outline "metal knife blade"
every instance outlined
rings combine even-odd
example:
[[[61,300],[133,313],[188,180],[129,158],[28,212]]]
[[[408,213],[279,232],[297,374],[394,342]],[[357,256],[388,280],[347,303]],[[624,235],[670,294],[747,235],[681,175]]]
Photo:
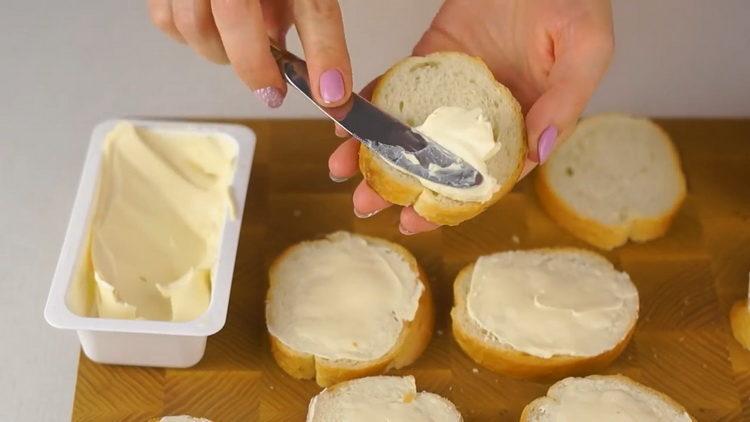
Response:
[[[271,44],[271,51],[288,83],[293,86],[309,99],[322,111],[361,142],[377,153],[383,158],[398,167],[429,181],[448,186],[459,188],[467,188],[478,185],[483,181],[482,175],[467,162],[381,110],[357,94],[353,94],[348,102],[338,107],[324,107],[316,102],[311,91],[306,63],[301,59],[289,52]]]

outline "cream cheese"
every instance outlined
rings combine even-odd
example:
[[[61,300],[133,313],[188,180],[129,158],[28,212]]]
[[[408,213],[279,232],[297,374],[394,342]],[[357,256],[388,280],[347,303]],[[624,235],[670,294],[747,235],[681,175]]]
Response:
[[[457,200],[483,202],[489,200],[500,187],[497,180],[490,174],[486,161],[497,153],[502,144],[495,141],[491,124],[480,108],[468,110],[459,107],[445,106],[437,109],[431,113],[421,125],[417,126],[413,130],[425,136],[461,158],[474,167],[483,177],[482,184],[469,188],[455,188],[418,178],[423,186],[446,197]],[[427,170],[434,171],[437,166],[433,165]]]
[[[594,356],[609,350],[627,334],[638,308],[638,293],[628,276],[611,268],[607,270],[583,262],[577,253],[564,251],[553,252],[520,251],[502,253],[480,257],[477,261],[472,274],[466,303],[468,315],[494,339],[515,349],[539,357],[548,358],[555,355]]]
[[[547,417],[544,421],[557,422],[596,422],[600,421],[615,422],[640,422],[683,421],[688,422],[692,420],[687,413],[676,411],[661,400],[638,391],[602,382],[596,382],[596,388],[579,386],[574,385],[558,390],[553,402],[544,405],[542,410]]]
[[[199,133],[137,129],[130,123],[122,122],[106,137],[96,208],[91,231],[91,253],[96,290],[96,313],[99,317],[183,321],[195,319],[207,309],[211,295],[211,270],[216,260],[220,235],[231,203],[228,190],[233,176],[236,147],[224,139]]]
[[[435,394],[426,392],[417,392],[414,376],[405,377],[378,377],[378,386],[373,382],[368,382],[368,378],[352,381],[351,385],[344,387],[344,391],[340,390],[333,394],[338,396],[328,400],[335,401],[327,405],[326,417],[316,415],[318,395],[314,398],[310,407],[311,411],[306,420],[310,422],[334,421],[383,422],[456,422],[461,420],[460,415],[453,405],[445,399]],[[320,394],[328,394],[326,390]]]
[[[291,349],[329,359],[346,359],[358,361],[369,361],[385,355],[395,344],[402,330],[404,322],[413,320],[424,287],[418,279],[418,275],[401,255],[387,246],[372,243],[361,237],[345,232],[336,232],[321,240],[305,242],[294,248],[272,269],[274,281],[270,289],[266,311],[268,331]]]

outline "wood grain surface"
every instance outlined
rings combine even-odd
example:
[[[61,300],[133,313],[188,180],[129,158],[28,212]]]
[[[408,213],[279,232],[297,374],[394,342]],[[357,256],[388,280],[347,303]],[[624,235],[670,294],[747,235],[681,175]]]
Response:
[[[98,365],[81,354],[73,411],[74,421],[143,421],[159,415],[190,414],[209,418],[217,422],[246,421],[304,421],[309,399],[320,390],[314,382],[293,380],[278,368],[271,357],[264,324],[264,300],[269,262],[283,249],[293,243],[342,229],[382,237],[400,243],[411,250],[426,270],[433,286],[437,313],[436,334],[422,357],[412,366],[393,373],[415,375],[419,388],[441,394],[454,402],[467,421],[516,421],[526,403],[545,393],[550,384],[511,380],[488,372],[469,360],[456,345],[450,333],[451,284],[459,269],[481,255],[509,249],[567,245],[589,247],[555,225],[539,207],[528,179],[481,216],[461,225],[411,237],[401,236],[397,230],[398,210],[390,209],[361,221],[352,214],[351,194],[360,177],[338,185],[328,180],[327,158],[338,142],[328,122],[304,120],[242,121],[256,131],[258,143],[240,240],[226,328],[209,338],[204,359],[191,369],[162,369]],[[727,315],[733,302],[746,296],[750,256],[750,120],[660,120],[660,124],[672,135],[680,152],[688,182],[689,196],[666,237],[644,244],[630,244],[605,254],[619,269],[629,272],[641,295],[641,315],[633,341],[606,373],[621,373],[669,395],[684,405],[699,421],[727,421],[750,420],[750,355],[732,338]]]

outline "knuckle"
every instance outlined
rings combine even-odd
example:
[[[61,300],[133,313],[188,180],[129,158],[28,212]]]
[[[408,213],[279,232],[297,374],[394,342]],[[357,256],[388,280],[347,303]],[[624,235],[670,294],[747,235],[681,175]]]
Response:
[[[298,9],[307,15],[311,15],[319,18],[326,19],[330,18],[330,19],[338,17],[340,12],[337,0],[297,0],[295,9]]]

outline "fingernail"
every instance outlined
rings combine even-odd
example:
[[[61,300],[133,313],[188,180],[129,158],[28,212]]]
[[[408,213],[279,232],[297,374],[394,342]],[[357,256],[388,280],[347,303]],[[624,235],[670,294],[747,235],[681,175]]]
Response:
[[[401,234],[408,236],[413,235],[414,233],[405,228],[403,225],[399,224],[399,230]]]
[[[355,207],[354,209],[354,214],[359,218],[363,219],[371,217],[375,215],[381,211],[382,210],[376,210],[369,213],[360,213]]]
[[[552,151],[557,138],[558,132],[556,127],[551,125],[544,130],[540,136],[538,143],[538,159],[540,164],[544,163],[549,157]]]
[[[344,95],[345,88],[342,73],[335,69],[330,69],[321,74],[319,82],[320,94],[325,103],[332,103],[340,101]]]
[[[254,91],[257,97],[265,103],[268,107],[273,108],[277,108],[282,105],[284,98],[282,91],[275,87],[269,86],[270,87],[261,88]]]
[[[329,173],[329,177],[333,182],[338,183],[342,183],[348,180],[350,179],[347,177],[339,177],[332,175],[334,174]]]

